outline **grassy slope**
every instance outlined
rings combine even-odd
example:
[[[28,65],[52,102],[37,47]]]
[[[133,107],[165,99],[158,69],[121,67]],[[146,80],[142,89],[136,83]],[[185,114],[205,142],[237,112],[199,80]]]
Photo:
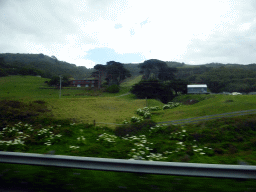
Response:
[[[98,122],[113,123],[118,123],[122,122],[126,118],[130,118],[134,113],[138,107],[143,107],[144,102],[141,100],[134,100],[132,101],[115,98],[79,98],[77,99],[58,99],[60,100],[53,99],[49,99],[48,102],[52,107],[53,112],[57,117],[66,118],[74,118],[80,120],[84,122],[91,123],[95,120]]]
[[[87,92],[83,89],[79,89],[75,90],[69,89],[64,89],[60,92],[63,94],[70,94],[70,96],[63,96],[59,99],[59,89],[39,89],[39,87],[47,87],[43,82],[50,79],[27,76],[10,76],[1,78],[0,79],[1,86],[0,99],[7,99],[20,100],[26,102],[40,99],[46,101],[53,113],[56,118],[69,118],[84,122],[91,123],[96,119],[96,122],[115,123],[121,123],[124,119],[128,119],[133,116],[136,109],[141,107],[145,107],[145,100],[141,100],[135,99],[133,95],[128,95],[124,97],[117,98],[113,97],[129,92],[129,87],[123,87],[119,93],[113,94],[107,93],[103,93],[99,97],[87,96],[73,96],[76,94],[83,94]],[[133,79],[131,81],[139,81]],[[161,103],[156,101],[155,101],[155,103]],[[88,93],[93,91],[87,91]],[[132,84],[128,82],[129,85]]]
[[[218,114],[242,110],[256,109],[256,97],[253,95],[240,95],[236,96],[228,95],[207,95],[205,100],[199,101],[199,102],[192,105],[183,105],[179,107],[169,110],[155,112],[156,115],[152,118],[154,120],[158,122],[172,120],[202,116],[209,115]],[[200,95],[186,95],[175,98],[174,101],[178,102],[185,101],[189,99],[194,99],[200,97]],[[225,102],[228,100],[233,100],[233,102]]]
[[[140,76],[132,77],[127,79],[123,82],[122,82],[120,86],[125,87],[130,87],[135,84],[138,83],[139,83],[139,82],[142,78],[143,75],[138,75]]]

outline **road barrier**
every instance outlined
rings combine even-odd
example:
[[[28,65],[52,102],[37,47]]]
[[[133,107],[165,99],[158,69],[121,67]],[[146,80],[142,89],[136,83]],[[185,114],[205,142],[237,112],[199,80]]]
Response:
[[[187,163],[171,162],[150,161],[138,160],[115,159],[73,156],[56,155],[44,154],[24,153],[16,152],[6,152],[0,151],[0,163],[23,164],[30,165],[63,167],[67,168],[84,169],[94,170],[123,172],[142,173],[150,174],[173,175],[183,176],[204,177],[221,178],[244,179],[256,179],[256,166],[246,165],[234,165],[212,164]]]

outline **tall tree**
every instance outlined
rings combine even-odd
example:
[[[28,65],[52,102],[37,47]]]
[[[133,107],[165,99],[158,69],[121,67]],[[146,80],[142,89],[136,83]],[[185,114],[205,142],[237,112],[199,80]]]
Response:
[[[106,79],[108,83],[108,85],[116,84],[119,85],[121,81],[128,77],[132,77],[131,76],[130,72],[126,69],[124,68],[123,64],[122,64],[118,62],[113,61],[109,61],[108,63],[107,61],[106,69],[107,75]]]
[[[92,75],[91,76],[98,78],[99,82],[99,87],[100,85],[101,84],[103,79],[106,75],[106,66],[101,64],[98,64],[94,66],[94,69],[98,71],[92,72]]]
[[[177,80],[166,81],[165,84],[164,82],[165,86],[169,87],[175,91],[175,95],[177,96],[179,91],[181,93],[183,94],[186,94],[187,92],[187,85],[189,84],[188,81],[183,80],[179,79]]]
[[[153,78],[157,78],[158,74],[157,73],[159,70],[160,69],[167,67],[167,64],[165,62],[155,59],[150,59],[152,60],[147,60],[143,62],[143,63],[138,66],[141,70],[140,73],[144,74],[145,79],[147,80],[151,78],[153,75]]]
[[[171,68],[167,67],[169,68],[160,69],[158,73],[158,79],[162,81],[174,80],[175,78],[175,77],[174,73],[177,72],[177,68]]]
[[[174,72],[178,72],[176,68],[169,68],[166,63],[166,62],[160,60],[154,59],[150,59],[152,60],[147,60],[137,66],[141,69],[140,73],[144,74],[144,79],[147,80],[150,78],[155,78],[161,80],[161,81],[172,80],[174,79]]]

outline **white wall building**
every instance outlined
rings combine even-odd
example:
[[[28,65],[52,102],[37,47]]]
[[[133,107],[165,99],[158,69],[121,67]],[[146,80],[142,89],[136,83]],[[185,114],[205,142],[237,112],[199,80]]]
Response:
[[[195,85],[187,85],[187,93],[189,94],[193,93],[191,94],[203,94],[201,93],[205,94],[208,93],[207,90],[207,85],[205,84],[197,84]]]

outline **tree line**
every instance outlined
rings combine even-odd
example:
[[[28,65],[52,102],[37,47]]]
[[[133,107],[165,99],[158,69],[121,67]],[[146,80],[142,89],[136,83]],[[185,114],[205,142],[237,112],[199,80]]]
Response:
[[[56,83],[60,75],[68,78],[83,79],[90,77],[94,77],[99,79],[101,83],[109,86],[114,85],[118,85],[125,79],[132,76],[143,75],[143,80],[156,79],[160,82],[171,86],[176,95],[179,92],[183,92],[185,82],[188,84],[206,84],[212,93],[219,93],[225,91],[230,92],[234,92],[234,91],[247,93],[256,91],[256,64],[243,65],[235,64],[230,64],[212,63],[201,65],[185,65],[187,64],[171,61],[166,62],[155,59],[147,60],[142,63],[136,64],[123,64],[119,62],[110,61],[105,64],[96,64],[93,69],[88,69],[85,67],[77,67],[76,65],[61,61],[60,61],[54,56],[50,57],[42,54],[14,54],[6,53],[4,54],[0,54],[0,76],[15,75],[39,75],[43,77],[50,78]]]

